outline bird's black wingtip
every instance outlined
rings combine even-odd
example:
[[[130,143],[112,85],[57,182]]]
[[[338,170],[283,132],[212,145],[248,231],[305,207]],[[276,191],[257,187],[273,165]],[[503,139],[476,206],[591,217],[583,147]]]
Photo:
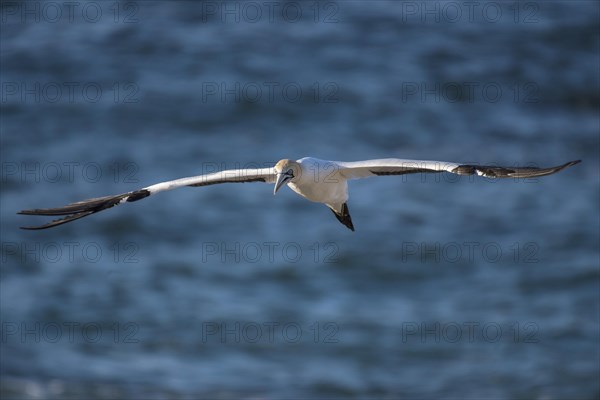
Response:
[[[65,206],[56,208],[20,210],[17,214],[26,215],[57,216],[61,216],[64,218],[56,219],[43,225],[32,227],[21,227],[22,229],[31,230],[37,230],[49,228],[61,225],[110,208],[119,204],[125,199],[128,201],[136,201],[150,195],[149,191],[144,189],[117,195],[95,198],[69,204]]]
[[[19,227],[19,229],[28,230],[36,230],[43,229],[39,227],[27,226],[21,226],[23,227]]]
[[[570,167],[580,163],[583,161],[579,159],[579,160],[570,161],[564,164],[557,168],[556,172]]]

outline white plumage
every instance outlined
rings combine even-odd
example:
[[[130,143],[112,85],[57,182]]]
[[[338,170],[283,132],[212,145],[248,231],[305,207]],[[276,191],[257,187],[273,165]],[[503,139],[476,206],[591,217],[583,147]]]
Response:
[[[355,230],[346,204],[349,198],[348,187],[348,180],[385,175],[398,175],[416,173],[440,173],[445,172],[463,175],[476,175],[494,178],[523,178],[550,175],[580,162],[580,160],[569,162],[559,166],[549,168],[484,166],[435,161],[396,159],[394,158],[347,162],[320,160],[309,156],[295,161],[286,159],[281,160],[272,168],[226,170],[214,173],[185,178],[159,183],[137,190],[117,195],[96,198],[73,203],[63,207],[46,209],[23,210],[18,214],[58,216],[64,217],[36,227],[26,227],[22,229],[43,229],[57,226],[81,218],[126,202],[133,202],[160,192],[187,186],[196,187],[225,183],[234,183],[257,182],[274,183],[274,194],[284,185],[310,201],[326,204],[334,213],[337,219],[349,229]]]

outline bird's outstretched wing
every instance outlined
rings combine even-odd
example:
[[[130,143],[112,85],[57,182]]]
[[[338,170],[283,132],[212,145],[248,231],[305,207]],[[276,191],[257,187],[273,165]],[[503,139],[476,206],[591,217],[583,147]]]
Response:
[[[197,187],[225,183],[263,182],[274,183],[276,178],[275,168],[260,168],[258,169],[249,169],[227,170],[214,173],[179,179],[160,183],[137,190],[121,194],[90,199],[77,202],[61,207],[55,208],[23,210],[17,213],[27,215],[60,216],[65,216],[40,226],[22,227],[22,229],[44,229],[64,224],[73,221],[126,202],[131,202],[139,200],[162,191],[170,190],[186,186]]]
[[[527,167],[512,167],[488,166],[437,161],[410,160],[400,159],[379,159],[375,160],[371,160],[352,162],[335,162],[339,168],[340,174],[348,179],[353,179],[364,178],[372,176],[389,175],[399,175],[417,173],[434,173],[447,172],[462,175],[477,175],[492,178],[527,178],[543,176],[553,174],[580,162],[582,160],[571,161],[561,165],[547,168]]]

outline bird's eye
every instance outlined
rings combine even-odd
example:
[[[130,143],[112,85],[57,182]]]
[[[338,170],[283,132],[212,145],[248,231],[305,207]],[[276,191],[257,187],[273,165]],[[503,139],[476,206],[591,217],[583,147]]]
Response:
[[[293,171],[294,170],[290,169],[286,172],[286,176],[287,175],[293,178],[294,176]]]

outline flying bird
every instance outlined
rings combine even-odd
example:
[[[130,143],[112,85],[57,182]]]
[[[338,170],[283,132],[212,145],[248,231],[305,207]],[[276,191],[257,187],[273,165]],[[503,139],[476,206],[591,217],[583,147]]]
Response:
[[[326,161],[310,157],[297,160],[281,159],[274,167],[266,168],[228,170],[159,183],[140,189],[121,194],[85,200],[56,208],[24,210],[18,213],[27,215],[64,216],[41,226],[23,227],[21,229],[44,229],[58,226],[96,213],[126,202],[134,202],[163,191],[186,187],[198,187],[224,183],[262,182],[274,184],[274,195],[284,184],[301,196],[311,201],[324,204],[331,209],[338,221],[354,232],[354,228],[347,204],[348,198],[348,180],[376,176],[399,175],[418,173],[440,173],[444,172],[462,175],[477,175],[490,178],[529,178],[553,174],[580,162],[581,160],[572,161],[558,166],[546,168],[528,167],[510,167],[486,166],[435,161],[410,160],[390,158],[352,162]]]

